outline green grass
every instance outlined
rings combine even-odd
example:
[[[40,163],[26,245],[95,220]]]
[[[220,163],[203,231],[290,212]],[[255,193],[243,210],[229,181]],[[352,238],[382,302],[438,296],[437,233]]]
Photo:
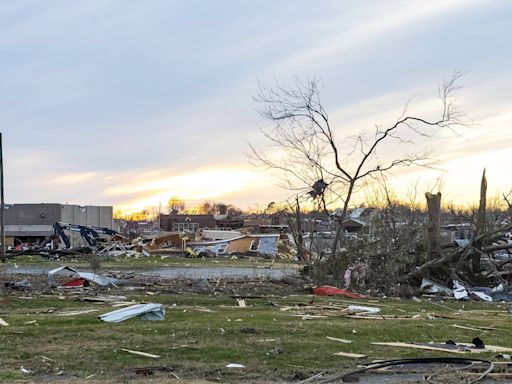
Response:
[[[248,308],[237,308],[235,300],[227,296],[185,295],[161,295],[149,296],[122,292],[130,301],[163,303],[166,308],[165,321],[142,321],[136,318],[117,324],[104,323],[96,319],[98,315],[112,310],[111,305],[82,302],[70,296],[63,300],[53,297],[36,297],[25,299],[15,296],[4,296],[0,316],[11,325],[0,328],[0,381],[5,382],[27,379],[37,381],[62,371],[62,376],[79,380],[94,374],[99,382],[123,382],[133,377],[132,368],[148,366],[172,366],[178,376],[191,380],[199,378],[228,382],[240,382],[274,380],[291,381],[297,373],[308,376],[320,371],[336,371],[376,359],[429,356],[450,356],[446,353],[371,345],[372,341],[424,342],[454,340],[460,342],[470,342],[473,337],[479,336],[488,344],[512,347],[512,331],[508,331],[510,316],[503,305],[477,303],[443,303],[445,309],[426,301],[420,302],[385,299],[377,303],[365,300],[357,300],[368,305],[382,305],[382,314],[402,316],[420,314],[420,319],[369,320],[332,316],[323,319],[307,320],[290,316],[295,313],[321,313],[327,310],[302,310],[312,301],[313,296],[271,297],[271,301],[280,307],[270,306],[267,299],[247,299]],[[508,330],[479,332],[453,328],[452,323],[467,326],[490,326]],[[345,305],[349,300],[316,297],[314,305]],[[121,347],[160,355],[161,359],[151,359],[122,352]],[[94,313],[65,317],[57,317],[60,311],[98,309]],[[334,356],[337,351],[367,354],[368,358],[357,360]],[[230,370],[225,368],[226,363],[240,363],[247,367],[242,370]],[[351,345],[325,339],[329,336],[353,340]],[[34,374],[20,374],[20,366],[32,370]],[[485,353],[474,356],[490,358],[496,354]],[[286,306],[297,306],[287,311],[279,310]],[[488,310],[497,312],[471,312],[475,310]],[[454,317],[448,319],[439,316]]]

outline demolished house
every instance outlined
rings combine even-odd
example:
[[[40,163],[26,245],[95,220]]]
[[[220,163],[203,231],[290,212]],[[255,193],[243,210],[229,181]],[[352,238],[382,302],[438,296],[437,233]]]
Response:
[[[272,258],[276,257],[280,234],[248,234],[229,239],[210,241],[194,241],[187,244],[196,255],[207,254],[213,254],[216,256],[238,254],[248,254],[259,255]]]

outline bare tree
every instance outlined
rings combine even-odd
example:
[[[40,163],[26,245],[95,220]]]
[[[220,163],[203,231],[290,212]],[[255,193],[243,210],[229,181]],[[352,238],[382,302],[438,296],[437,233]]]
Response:
[[[308,194],[322,202],[323,208],[327,211],[329,204],[341,202],[342,206],[336,219],[338,225],[331,252],[334,256],[342,240],[342,225],[346,218],[354,193],[362,181],[401,166],[422,165],[428,164],[429,156],[425,153],[404,154],[389,160],[381,160],[378,156],[378,151],[385,147],[394,143],[412,143],[413,136],[425,138],[432,135],[432,129],[453,129],[461,123],[461,116],[454,103],[454,94],[458,88],[457,83],[461,76],[462,72],[455,72],[450,78],[442,83],[437,92],[440,103],[440,109],[437,118],[410,115],[408,111],[409,102],[405,106],[402,113],[391,126],[385,128],[377,126],[373,131],[347,137],[345,141],[340,141],[320,98],[320,82],[314,78],[305,82],[297,79],[292,86],[284,86],[277,82],[271,87],[260,85],[259,91],[255,99],[262,107],[259,111],[260,115],[271,123],[269,127],[261,129],[263,135],[275,150],[270,156],[264,151],[251,144],[249,156],[255,164],[265,168],[279,171],[283,186],[298,193]]]
[[[503,199],[506,204],[508,213],[512,213],[512,189],[507,192],[508,193],[503,193]]]
[[[167,205],[169,213],[170,214],[178,214],[182,212],[185,208],[185,201],[175,196],[172,196],[168,201]]]

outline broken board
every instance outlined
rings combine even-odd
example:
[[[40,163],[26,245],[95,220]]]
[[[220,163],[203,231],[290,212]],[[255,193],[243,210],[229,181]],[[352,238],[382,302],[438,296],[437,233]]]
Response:
[[[485,348],[477,348],[471,344],[461,343],[457,345],[453,345],[440,343],[414,343],[392,342],[373,342],[370,344],[375,345],[390,346],[406,348],[420,349],[438,351],[452,353],[464,354],[473,353],[480,353],[491,352],[495,353],[502,352],[512,352],[512,348],[489,345],[486,345]]]
[[[367,355],[361,354],[352,353],[342,352],[337,352],[333,354],[337,356],[338,356],[354,358],[362,358],[367,357]]]

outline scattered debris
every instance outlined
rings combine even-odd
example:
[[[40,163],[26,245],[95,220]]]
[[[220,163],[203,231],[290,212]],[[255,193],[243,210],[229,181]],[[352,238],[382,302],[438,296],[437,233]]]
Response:
[[[499,301],[512,302],[512,293],[504,292],[504,286],[501,284],[492,289],[487,287],[478,287],[468,288],[461,284],[457,280],[453,280],[453,289],[449,288],[425,278],[424,278],[420,287],[420,289],[424,292],[436,294],[440,293],[446,296],[453,297],[458,300],[467,300],[471,298],[476,300],[490,302]]]
[[[503,352],[512,352],[512,348],[490,345],[486,345],[478,338],[473,338],[473,344],[463,343],[456,343],[450,340],[446,343],[414,343],[392,342],[372,342],[371,345],[378,345],[399,347],[406,348],[421,349],[446,352],[451,353],[471,353],[492,352],[496,353]]]
[[[18,290],[25,290],[29,288],[30,288],[31,285],[30,282],[26,279],[23,280],[18,282],[6,282],[4,287]]]
[[[138,376],[148,376],[155,375],[156,372],[167,372],[171,374],[174,377],[178,379],[179,377],[175,374],[173,373],[173,369],[172,367],[164,366],[149,366],[147,367],[141,367],[130,369]]]
[[[165,314],[164,308],[162,304],[157,304],[150,303],[146,304],[138,304],[128,307],[109,312],[99,316],[98,318],[103,321],[111,323],[116,323],[121,322],[128,319],[136,316],[143,320],[164,320]]]
[[[420,288],[423,292],[432,293],[442,293],[448,296],[452,296],[453,295],[453,291],[449,288],[440,284],[436,283],[431,280],[424,278],[423,279]]]
[[[420,358],[402,359],[379,361],[360,367],[355,370],[347,372],[335,374],[322,379],[321,383],[357,382],[359,382],[357,375],[363,374],[369,370],[374,370],[387,368],[393,366],[397,366],[402,367],[410,364],[421,367],[425,364],[450,365],[459,365],[463,364],[464,368],[456,368],[457,372],[458,371],[472,367],[478,364],[486,364],[489,368],[482,373],[478,373],[480,377],[466,382],[473,383],[483,378],[494,369],[494,364],[487,360],[463,358],[456,358],[451,357],[447,358]],[[426,376],[422,373],[416,382],[422,382],[426,381],[431,382],[430,378],[439,374],[437,374]],[[428,369],[428,373],[432,373],[432,367],[426,367],[423,369]],[[317,374],[311,378],[303,381],[300,383],[304,383],[317,376]],[[453,370],[449,370],[445,373],[453,372],[455,369]]]
[[[193,285],[194,288],[200,291],[207,291],[210,289],[210,285],[207,278],[200,278],[200,279],[196,281]]]
[[[245,368],[245,366],[241,364],[234,363],[230,363],[225,366],[226,368],[235,369],[241,369]]]
[[[111,285],[115,286],[119,285],[123,285],[125,282],[121,280],[89,272],[82,272],[78,271],[73,268],[67,266],[63,266],[49,271],[48,274],[48,280],[49,284],[53,287],[63,286],[74,287],[80,286],[76,278],[62,285],[57,284],[55,280],[55,275],[60,272],[65,271],[71,272],[76,275],[81,279],[87,280],[89,282],[93,282],[101,286],[107,286]]]
[[[246,303],[244,299],[237,299],[237,303],[240,308],[245,308],[247,307]]]
[[[6,321],[1,318],[0,319],[0,325],[3,326],[9,326],[9,325]]]

